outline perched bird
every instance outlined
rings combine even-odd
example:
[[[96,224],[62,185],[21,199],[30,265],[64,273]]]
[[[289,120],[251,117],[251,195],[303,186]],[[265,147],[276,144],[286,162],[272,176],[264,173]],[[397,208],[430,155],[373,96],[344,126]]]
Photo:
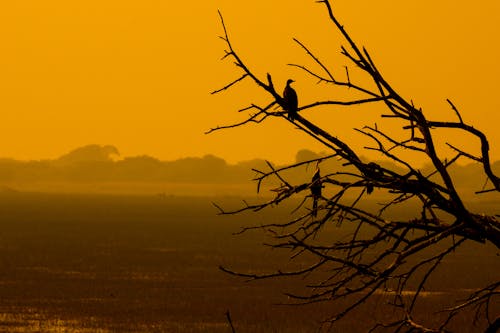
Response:
[[[373,179],[378,180],[382,177],[383,177],[383,172],[381,168],[377,163],[371,162],[366,165],[366,167],[365,174],[367,178],[366,179],[367,181],[366,186],[367,194],[371,194],[374,190],[374,186],[373,182],[369,181],[369,179]]]
[[[296,91],[289,85],[295,81],[291,79],[289,79],[286,84],[286,86],[284,89],[283,96],[285,107],[285,109],[288,113],[288,119],[293,121],[296,117],[298,106],[298,99]]]
[[[310,188],[311,194],[313,198],[313,201],[312,214],[315,218],[317,215],[317,208],[318,200],[321,196],[322,194],[322,186],[321,181],[320,170],[318,167],[312,178]]]
[[[373,192],[374,188],[373,184],[371,183],[367,183],[366,186],[367,194],[371,194]]]

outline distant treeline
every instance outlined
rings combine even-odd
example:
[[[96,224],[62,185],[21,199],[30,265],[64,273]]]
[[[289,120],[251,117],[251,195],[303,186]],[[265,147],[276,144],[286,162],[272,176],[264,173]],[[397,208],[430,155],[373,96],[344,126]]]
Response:
[[[202,184],[215,184],[246,183],[255,177],[256,173],[251,169],[270,170],[263,159],[256,159],[235,164],[228,164],[224,159],[211,155],[178,159],[173,161],[162,161],[149,156],[126,157],[122,159],[114,158],[120,154],[114,146],[89,145],[74,150],[67,154],[53,160],[27,161],[21,161],[10,159],[0,159],[0,182],[71,182],[160,182]],[[452,172],[456,178],[456,186],[481,189],[485,181],[479,165],[473,163],[464,166],[456,165],[452,167]],[[314,164],[304,166],[297,170],[287,172],[285,176],[292,181],[299,182],[304,180],[311,176],[315,168]],[[321,164],[322,174],[334,173],[341,169],[341,161],[330,160]],[[305,161],[323,156],[323,153],[317,153],[307,150],[300,150],[295,157],[297,162]],[[496,161],[492,167],[496,172],[500,172],[500,161]],[[382,166],[389,162],[380,162]],[[426,172],[425,167],[422,172]]]

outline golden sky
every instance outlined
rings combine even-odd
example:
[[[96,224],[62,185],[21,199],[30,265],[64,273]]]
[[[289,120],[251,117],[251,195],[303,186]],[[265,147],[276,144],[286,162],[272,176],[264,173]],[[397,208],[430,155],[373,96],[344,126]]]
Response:
[[[254,126],[205,135],[208,128],[241,120],[237,110],[263,98],[247,85],[218,96],[209,95],[211,91],[224,85],[240,74],[230,62],[220,62],[224,45],[218,37],[222,32],[216,9],[223,12],[234,45],[248,64],[261,75],[271,72],[279,88],[289,76],[295,79],[300,104],[313,101],[315,96],[330,92],[286,63],[313,64],[291,40],[296,37],[315,50],[337,75],[343,75],[344,60],[338,56],[341,40],[327,20],[324,7],[311,0],[255,0],[251,2],[236,0],[205,1],[125,0],[26,0],[22,1],[3,1],[0,7],[0,83],[1,137],[0,156],[22,159],[54,158],[74,148],[91,143],[116,145],[124,156],[147,154],[163,159],[168,159],[212,153],[231,161],[261,157],[283,162],[292,160],[298,149],[322,149],[282,119],[273,120],[261,126]],[[484,131],[489,137],[493,159],[500,159],[500,101],[498,94],[500,71],[500,1],[488,0],[475,3],[451,1],[333,1],[339,18],[355,39],[369,49],[379,68],[397,90],[423,108],[429,118],[456,120],[444,99],[451,98],[462,112],[465,121]],[[352,111],[339,107],[310,112],[303,115],[328,124],[329,131],[350,142],[360,139],[351,129],[367,121],[380,123],[380,118],[370,118],[370,109]],[[446,137],[473,148],[468,137],[455,137],[453,133],[446,133]],[[342,91],[334,90],[332,99],[349,99]]]

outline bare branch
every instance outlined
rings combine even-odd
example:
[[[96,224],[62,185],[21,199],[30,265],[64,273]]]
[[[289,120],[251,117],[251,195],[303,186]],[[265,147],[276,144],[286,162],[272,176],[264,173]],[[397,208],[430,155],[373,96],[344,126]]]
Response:
[[[452,100],[447,99],[447,101],[450,105],[452,109],[456,114],[459,119],[460,123],[463,123],[463,120],[458,110],[455,106],[451,101]]]
[[[217,90],[212,91],[211,94],[216,94],[223,91],[228,89],[234,85],[241,81],[249,75],[247,74],[243,74],[241,77],[233,81],[222,88],[221,88]]]

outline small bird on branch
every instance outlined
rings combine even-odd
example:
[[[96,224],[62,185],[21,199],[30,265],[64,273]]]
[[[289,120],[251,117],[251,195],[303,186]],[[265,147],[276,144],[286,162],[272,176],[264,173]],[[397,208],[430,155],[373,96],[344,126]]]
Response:
[[[289,79],[286,84],[286,86],[284,89],[283,96],[285,109],[288,113],[288,119],[292,121],[295,120],[297,114],[298,104],[298,99],[296,91],[289,85],[295,81],[291,79]]]
[[[313,202],[312,213],[313,217],[317,217],[317,212],[318,200],[322,195],[322,186],[323,188],[321,181],[320,171],[319,167],[318,167],[312,178],[310,188],[311,194],[313,198]]]
[[[369,194],[373,193],[374,187],[375,186],[371,183],[367,183],[366,187],[367,193],[368,194]]]
[[[382,169],[377,163],[371,162],[367,164],[367,168],[364,174],[368,177],[367,181],[366,186],[367,194],[369,194],[373,193],[374,187],[374,185],[372,181],[368,180],[368,179],[372,179],[379,180],[384,175]]]

